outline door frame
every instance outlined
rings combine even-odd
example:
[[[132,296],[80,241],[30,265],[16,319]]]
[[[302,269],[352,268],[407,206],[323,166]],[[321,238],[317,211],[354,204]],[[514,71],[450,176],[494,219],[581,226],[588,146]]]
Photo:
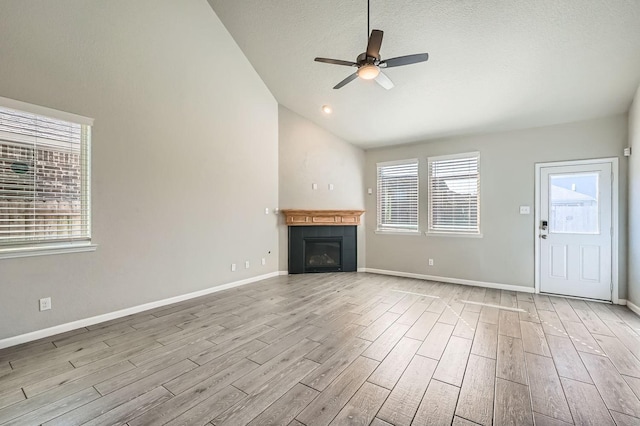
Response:
[[[540,293],[540,253],[539,224],[541,219],[540,204],[541,189],[540,187],[541,169],[545,167],[597,164],[602,163],[610,163],[612,171],[611,189],[612,193],[612,226],[613,230],[611,242],[611,260],[612,304],[620,304],[619,293],[619,194],[619,160],[616,156],[608,158],[599,158],[583,160],[562,161],[539,163],[535,163],[535,196],[534,203],[535,209],[533,230],[534,234],[534,273],[535,293]]]

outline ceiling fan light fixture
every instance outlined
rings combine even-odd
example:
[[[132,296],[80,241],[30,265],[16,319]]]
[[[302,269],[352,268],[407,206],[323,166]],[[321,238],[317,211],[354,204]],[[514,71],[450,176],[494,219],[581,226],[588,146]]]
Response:
[[[332,106],[327,105],[323,105],[321,109],[326,114],[331,114],[333,111],[331,107]]]
[[[380,71],[380,70],[376,65],[370,64],[365,64],[358,69],[357,73],[359,78],[366,80],[370,80],[374,79],[379,75]]]

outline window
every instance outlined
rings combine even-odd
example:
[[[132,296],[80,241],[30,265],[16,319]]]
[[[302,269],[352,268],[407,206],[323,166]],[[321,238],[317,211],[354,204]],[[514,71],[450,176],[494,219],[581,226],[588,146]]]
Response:
[[[418,160],[404,160],[406,161],[377,163],[377,231],[418,232]]]
[[[428,233],[480,234],[479,199],[480,178],[479,171],[479,153],[468,153],[456,155],[433,157],[428,158],[429,212]]]
[[[91,120],[81,117],[7,99],[0,98],[0,257],[42,254],[50,251],[90,245],[90,183],[89,168]]]

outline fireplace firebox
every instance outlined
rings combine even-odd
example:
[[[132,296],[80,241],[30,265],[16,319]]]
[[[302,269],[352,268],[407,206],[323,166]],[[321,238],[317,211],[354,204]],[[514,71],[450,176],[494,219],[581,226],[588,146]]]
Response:
[[[289,227],[289,273],[349,272],[357,270],[357,249],[356,226],[334,226],[297,226]]]

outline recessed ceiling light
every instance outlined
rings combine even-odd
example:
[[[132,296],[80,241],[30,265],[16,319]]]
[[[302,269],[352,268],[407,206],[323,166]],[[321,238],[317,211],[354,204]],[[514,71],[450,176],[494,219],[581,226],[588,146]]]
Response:
[[[323,105],[321,109],[326,114],[331,114],[333,110],[332,109],[329,105]]]

